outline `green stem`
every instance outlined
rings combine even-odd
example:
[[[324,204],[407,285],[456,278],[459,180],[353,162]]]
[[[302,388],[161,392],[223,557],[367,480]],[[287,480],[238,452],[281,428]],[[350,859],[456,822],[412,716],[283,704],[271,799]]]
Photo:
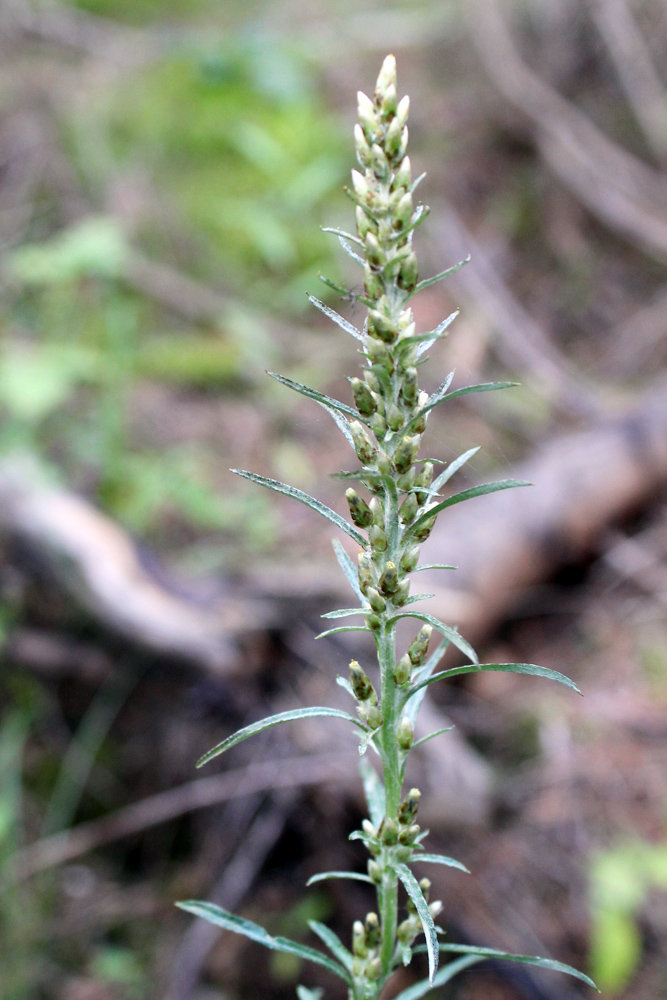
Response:
[[[382,730],[383,766],[386,803],[385,812],[386,816],[396,820],[400,803],[401,789],[400,757],[397,739],[397,691],[393,676],[395,660],[395,626],[385,626],[381,634],[378,653],[381,675],[381,690],[384,721]],[[380,955],[385,977],[389,974],[395,949],[396,939],[398,900],[398,879],[393,869],[384,865],[381,897],[382,917],[382,943]]]

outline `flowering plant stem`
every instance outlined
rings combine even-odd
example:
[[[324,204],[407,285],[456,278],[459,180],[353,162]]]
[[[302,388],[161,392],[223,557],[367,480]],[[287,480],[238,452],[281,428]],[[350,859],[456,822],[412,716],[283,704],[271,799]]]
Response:
[[[328,633],[357,629],[373,635],[377,653],[376,683],[356,660],[350,661],[349,680],[338,679],[355,701],[356,717],[337,709],[315,706],[281,713],[241,729],[204,755],[200,765],[265,728],[306,717],[329,716],[354,724],[360,738],[361,770],[370,815],[350,838],[361,840],[369,853],[366,875],[356,872],[327,872],[312,878],[357,878],[375,885],[378,907],[353,924],[350,949],[325,926],[313,921],[310,926],[334,957],[281,937],[272,937],[264,929],[215,905],[191,900],[177,905],[222,927],[324,967],[346,982],[349,1000],[376,1000],[399,964],[409,965],[415,952],[427,951],[430,976],[400,993],[396,1000],[416,1000],[469,966],[487,958],[499,958],[556,969],[594,985],[585,975],[556,961],[449,943],[435,922],[442,903],[429,900],[430,880],[414,876],[411,866],[421,863],[441,864],[467,871],[460,861],[425,852],[417,815],[420,793],[415,787],[403,793],[406,763],[414,742],[414,725],[427,685],[438,680],[476,671],[508,671],[546,677],[578,690],[563,674],[532,664],[480,664],[474,650],[455,628],[413,606],[430,595],[411,595],[410,579],[419,569],[420,546],[429,536],[438,515],[448,507],[483,494],[528,484],[511,480],[490,483],[443,497],[440,491],[476,449],[447,464],[417,458],[430,410],[466,393],[505,388],[512,383],[487,383],[449,391],[452,374],[430,395],[419,388],[418,373],[426,351],[445,335],[454,315],[431,332],[418,334],[408,302],[416,292],[451,273],[465,262],[420,283],[412,235],[429,212],[423,205],[414,206],[410,160],[407,156],[409,98],[397,99],[395,59],[385,58],[372,99],[359,93],[359,123],[355,128],[355,145],[360,171],[352,170],[353,188],[347,192],[355,205],[356,235],[334,230],[345,250],[363,268],[364,295],[337,289],[365,304],[368,313],[362,331],[313,296],[311,301],[362,345],[363,378],[350,378],[354,407],[272,372],[275,379],[322,405],[331,414],[356,454],[361,466],[338,477],[361,485],[369,497],[367,501],[351,485],[345,493],[352,523],[307,494],[285,484],[239,469],[238,474],[308,505],[350,536],[359,547],[356,566],[339,542],[334,543],[337,558],[359,602],[357,607],[330,612],[325,619],[361,615],[365,624],[334,626]],[[422,626],[404,653],[397,656],[396,625],[403,619],[414,619]],[[435,672],[449,645],[457,646],[470,663]],[[364,755],[370,747],[382,763],[380,776]],[[299,986],[299,1000],[315,1000],[321,993]],[[406,891],[406,911],[399,922],[399,886]],[[441,635],[441,643],[427,656],[433,630]],[[462,956],[438,968],[441,952]],[[414,944],[423,933],[426,945]],[[435,464],[445,466],[436,477]]]

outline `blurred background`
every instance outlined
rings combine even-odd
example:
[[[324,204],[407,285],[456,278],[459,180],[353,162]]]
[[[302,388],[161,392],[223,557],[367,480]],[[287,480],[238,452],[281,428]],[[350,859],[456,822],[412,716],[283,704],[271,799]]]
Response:
[[[349,601],[331,550],[331,529],[309,512],[230,475],[230,465],[287,480],[344,512],[341,486],[328,475],[350,462],[346,443],[325,412],[265,378],[269,368],[346,399],[358,362],[354,344],[307,304],[309,290],[354,320],[356,307],[318,282],[319,271],[354,291],[360,276],[322,225],[352,227],[352,208],[341,191],[350,174],[357,88],[370,91],[385,53],[398,56],[400,93],[410,92],[412,173],[429,172],[419,191],[433,211],[416,242],[424,277],[472,254],[470,265],[416,300],[417,323],[426,330],[461,306],[450,340],[434,349],[422,381],[430,390],[454,367],[457,386],[499,378],[521,383],[511,391],[473,396],[436,411],[428,427],[430,453],[447,461],[476,444],[483,447],[458,475],[456,489],[509,475],[534,481],[535,488],[480,498],[441,517],[425,555],[461,568],[426,582],[432,609],[477,642],[481,660],[536,662],[572,675],[585,697],[530,678],[490,673],[433,691],[424,713],[428,730],[449,719],[457,728],[416,753],[410,782],[420,785],[433,848],[460,858],[475,874],[430,873],[451,939],[558,958],[595,975],[608,996],[637,1000],[667,998],[667,380],[667,74],[667,7],[662,0],[335,0],[82,0],[74,2],[3,0],[0,6],[0,576],[0,994],[4,1000],[235,1000],[293,997],[297,982],[342,992],[296,961],[194,923],[172,906],[176,898],[205,897],[305,942],[308,918],[327,920],[342,936],[373,904],[362,883],[303,886],[320,869],[362,869],[362,851],[346,837],[363,816],[355,751],[338,725],[281,727],[196,773],[195,759],[234,729],[273,711],[314,703],[347,705],[334,679],[352,655],[370,663],[370,649],[343,636],[315,643],[321,613]],[[585,991],[558,976],[493,965],[473,969],[441,994],[455,1000],[573,1000]]]

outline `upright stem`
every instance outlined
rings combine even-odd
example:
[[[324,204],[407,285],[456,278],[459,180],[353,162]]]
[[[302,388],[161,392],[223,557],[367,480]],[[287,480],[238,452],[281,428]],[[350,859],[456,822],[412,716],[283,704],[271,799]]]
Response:
[[[397,692],[393,674],[395,661],[395,626],[385,625],[381,634],[378,653],[381,676],[381,688],[384,722],[382,733],[383,759],[383,773],[386,802],[385,815],[396,821],[400,802],[401,784],[399,749],[397,738]],[[382,945],[380,955],[384,976],[389,973],[395,949],[397,923],[398,879],[392,867],[384,865],[381,897],[382,909]]]

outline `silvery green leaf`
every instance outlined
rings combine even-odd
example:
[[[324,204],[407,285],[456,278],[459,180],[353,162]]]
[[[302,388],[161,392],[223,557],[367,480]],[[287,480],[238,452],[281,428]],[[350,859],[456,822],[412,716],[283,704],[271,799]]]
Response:
[[[312,876],[306,883],[307,887],[319,882],[331,879],[343,879],[360,881],[365,882],[370,884],[374,884],[369,876],[361,873],[342,871],[329,871],[327,872],[319,873]]]
[[[321,232],[333,234],[341,238],[341,236],[363,248],[366,247],[362,239],[350,233],[335,227],[321,227]]]
[[[340,675],[336,675],[336,683],[341,687],[356,700],[356,696],[355,695],[352,687],[348,679]]]
[[[399,614],[390,619],[389,624],[392,624],[402,618],[414,618],[430,625],[439,632],[470,659],[474,663],[478,663],[478,657],[471,645],[461,636],[455,628],[447,625],[428,613],[413,611]]]
[[[452,371],[447,376],[440,385],[429,397],[425,405],[419,409],[421,414],[432,408],[445,397],[456,372]]]
[[[366,605],[366,607],[360,608],[342,609],[322,614],[320,617],[326,619],[335,619],[360,614],[364,615],[369,613],[371,609],[369,605]]]
[[[432,484],[432,489],[438,490],[449,481],[450,478],[471,458],[481,449],[478,446],[467,451],[452,461],[439,475]]]
[[[339,241],[342,247],[349,256],[358,263],[363,266],[365,263],[365,259],[355,252],[345,238],[339,235]]]
[[[324,631],[314,638],[319,639],[340,633],[357,631],[358,632],[371,632],[372,630],[365,626],[341,626]]]
[[[342,414],[332,407],[320,401],[317,402],[327,411],[343,434],[350,445],[354,450],[354,442],[349,427],[349,422]]]
[[[451,943],[439,943],[439,951],[475,957],[481,960],[497,960],[510,961],[564,973],[581,981],[600,992],[593,980],[583,973],[566,964],[555,960],[534,956],[519,955],[482,947],[462,945]],[[423,946],[416,946],[415,951],[424,951]],[[403,993],[394,999],[399,1000]]]
[[[243,470],[231,469],[231,472],[258,484],[299,501],[322,515],[337,527],[344,531],[361,547],[365,547],[367,541],[357,530],[338,514],[322,503],[304,492],[281,482]]]
[[[379,776],[366,757],[361,757],[359,764],[359,768],[363,784],[365,795],[369,810],[369,817],[374,826],[378,829],[386,812],[385,791]]]
[[[420,345],[417,350],[418,357],[428,350],[435,343],[437,339],[441,339],[444,333],[459,314],[460,310],[457,309],[451,314],[434,329]]]
[[[411,295],[413,295],[430,286],[457,272],[470,261],[471,258],[469,254],[465,259],[442,272],[427,279],[420,281],[415,287]]]
[[[301,985],[296,986],[297,992],[297,996],[298,1000],[321,1000],[324,995],[324,992],[322,988],[311,989]]]
[[[330,478],[338,480],[346,481],[377,482],[382,478],[378,473],[364,468],[358,470],[348,471],[341,471],[330,474]]]
[[[558,682],[581,694],[581,692],[575,683],[565,675],[557,671],[533,664],[500,663],[496,664],[484,664],[474,663],[474,664],[457,667],[434,674],[426,679],[421,681],[411,689],[413,693],[418,690],[437,681],[469,673],[487,672],[505,672],[530,675],[540,677]]]
[[[427,176],[426,172],[422,172],[416,179],[412,184],[410,188],[410,193],[414,193],[417,188],[423,179]]]
[[[363,334],[355,327],[335,311],[314,296],[307,294],[309,301],[325,315],[338,325],[342,329],[359,341],[364,345],[365,341]]]
[[[417,881],[408,867],[402,863],[394,863],[393,867],[415,906],[421,922],[426,939],[426,944],[429,962],[429,979],[432,984],[437,971],[439,958],[437,932],[425,898]]]
[[[471,874],[469,869],[459,861],[447,856],[436,854],[418,853],[413,856],[411,863],[420,862],[440,864],[449,867],[455,868],[465,873]]]
[[[361,759],[365,755],[370,745],[379,753],[373,741],[375,736],[383,726],[380,726],[374,730],[370,730],[361,737],[359,744],[358,751]]]
[[[318,279],[328,287],[340,294],[343,299],[350,301],[355,301],[360,302],[370,308],[374,308],[375,303],[364,296],[357,294],[350,289],[344,287],[339,285],[335,282],[322,274],[318,274]]]
[[[435,731],[413,743],[412,748],[413,750],[419,746],[442,734],[452,731],[456,727],[452,726],[447,726]],[[423,690],[422,688],[419,693]]]
[[[459,568],[457,566],[446,564],[424,564],[416,567],[412,572],[427,570],[456,570]]]
[[[332,543],[337,560],[356,596],[363,603],[365,599],[359,585],[358,571],[352,560],[343,547],[338,539],[333,539]]]
[[[348,971],[352,971],[353,956],[349,951],[342,943],[334,931],[318,921],[313,920],[309,920],[309,926],[331,952],[341,963]]]
[[[206,753],[198,762],[196,766],[200,767],[239,743],[269,728],[285,723],[313,717],[324,717],[339,718],[352,723],[359,728],[363,728],[358,720],[347,713],[335,708],[318,707],[305,707],[280,713],[261,720],[239,730]]]
[[[351,979],[346,969],[318,951],[283,937],[273,937],[262,927],[248,920],[232,914],[215,904],[192,900],[175,904],[181,909],[224,929],[240,934],[272,950],[291,954],[319,965],[341,978],[350,986]]]
[[[485,959],[475,956],[466,956],[452,962],[441,968],[434,978],[432,983],[428,980],[423,980],[400,992],[393,1000],[419,1000],[434,989],[444,985],[465,969]],[[414,951],[421,950],[418,946]]]
[[[420,594],[414,595],[408,598],[404,603],[408,605],[421,601],[433,598],[436,595],[430,594],[423,593],[425,594]]]
[[[410,965],[412,958],[412,949],[410,945],[403,941],[399,941],[399,945],[401,958],[403,964],[405,968]]]
[[[280,383],[300,394],[305,396],[327,407],[338,411],[354,420],[359,420],[366,423],[365,418],[350,406],[346,404],[303,384],[297,382],[279,374],[272,372],[267,372],[268,375]]]
[[[417,689],[416,692],[409,697],[403,710],[403,713],[408,716],[414,727],[418,715],[426,693],[426,687],[421,685],[421,682],[430,677],[442,659],[449,645],[449,639],[443,639],[428,659],[416,673],[413,679],[414,685]]]
[[[426,509],[416,520],[406,532],[406,537],[410,536],[416,530],[431,519],[435,515],[447,508],[475,497],[511,488],[533,485],[527,481],[505,480],[485,484],[462,491]]]
[[[516,387],[520,383],[510,382],[493,382],[491,383],[485,383],[468,386],[454,391],[447,396],[449,400],[469,394],[513,387]]]

